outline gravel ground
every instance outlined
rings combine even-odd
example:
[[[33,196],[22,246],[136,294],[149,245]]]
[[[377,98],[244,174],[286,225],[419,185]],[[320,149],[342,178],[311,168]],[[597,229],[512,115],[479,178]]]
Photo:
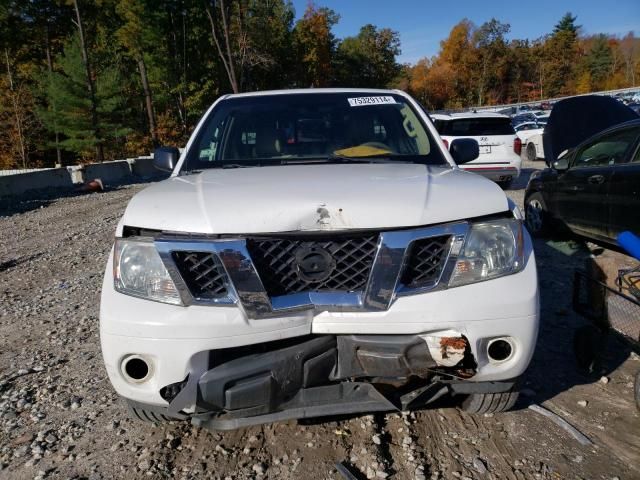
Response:
[[[132,421],[110,385],[99,354],[98,311],[101,278],[116,224],[130,197],[146,185],[128,185],[102,193],[52,198],[43,196],[12,203],[0,199],[0,478],[186,478],[244,479],[255,478],[327,479],[340,477],[333,464],[344,460],[360,478],[395,479],[640,479],[640,417],[633,403],[632,382],[640,362],[624,345],[613,341],[609,346],[602,379],[581,376],[574,365],[571,338],[576,327],[584,322],[570,310],[571,271],[589,256],[585,246],[573,243],[535,241],[541,285],[542,325],[537,351],[523,383],[523,394],[515,411],[495,415],[473,416],[460,412],[450,404],[409,414],[378,414],[303,424],[293,421],[223,433],[211,433],[180,422],[159,426]],[[533,403],[541,404],[563,417],[594,441],[591,447],[582,446],[548,419],[526,408]],[[523,176],[507,193],[521,204],[526,179],[536,165],[525,165]]]

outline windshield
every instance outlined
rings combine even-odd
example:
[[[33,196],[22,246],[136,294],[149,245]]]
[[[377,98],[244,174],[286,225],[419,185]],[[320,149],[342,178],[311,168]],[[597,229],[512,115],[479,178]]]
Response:
[[[371,161],[378,159],[393,161],[410,161],[433,165],[449,165],[434,144],[433,138],[414,110],[402,96],[393,94],[377,94],[361,92],[269,95],[240,97],[222,101],[209,115],[189,150],[183,171],[230,166],[247,166],[267,164],[342,161]]]
[[[450,120],[439,122],[436,126],[441,135],[450,136],[479,136],[502,135],[511,135],[516,134],[509,118],[504,118],[496,117],[494,118],[466,118]]]

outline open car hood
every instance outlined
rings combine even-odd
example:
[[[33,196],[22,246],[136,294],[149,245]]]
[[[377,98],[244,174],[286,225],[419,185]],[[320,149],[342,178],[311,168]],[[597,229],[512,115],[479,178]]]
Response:
[[[592,136],[610,127],[639,118],[635,112],[618,101],[608,96],[588,95],[561,100],[554,105],[543,133],[543,143],[546,161],[554,162],[563,151],[574,148]]]

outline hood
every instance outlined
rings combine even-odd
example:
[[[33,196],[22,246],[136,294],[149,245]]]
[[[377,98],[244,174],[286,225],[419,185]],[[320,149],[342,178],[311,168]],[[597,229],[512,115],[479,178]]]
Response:
[[[418,226],[481,216],[508,210],[507,197],[496,184],[479,176],[456,169],[399,163],[395,164],[338,164],[271,166],[228,169],[209,169],[196,174],[170,178],[141,191],[130,201],[120,225],[168,231],[214,234],[237,234],[358,229],[384,229],[407,226]]]
[[[608,128],[621,123],[638,118],[637,114],[617,100],[609,96],[588,95],[565,99],[558,102],[554,105],[544,130],[543,139],[543,146],[547,162],[555,161],[562,152],[575,147],[592,136]]]

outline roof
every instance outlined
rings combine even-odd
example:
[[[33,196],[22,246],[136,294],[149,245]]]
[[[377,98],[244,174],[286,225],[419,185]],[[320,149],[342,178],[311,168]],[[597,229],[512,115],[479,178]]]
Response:
[[[227,98],[236,98],[257,96],[278,95],[303,94],[339,93],[361,93],[384,94],[398,94],[407,95],[400,90],[382,89],[358,88],[305,88],[303,89],[290,89],[272,90],[249,92],[234,94],[229,94],[224,97]]]
[[[431,118],[441,120],[467,119],[468,118],[504,118],[509,119],[510,117],[506,115],[492,112],[466,112],[462,113],[442,114],[430,114]]]

